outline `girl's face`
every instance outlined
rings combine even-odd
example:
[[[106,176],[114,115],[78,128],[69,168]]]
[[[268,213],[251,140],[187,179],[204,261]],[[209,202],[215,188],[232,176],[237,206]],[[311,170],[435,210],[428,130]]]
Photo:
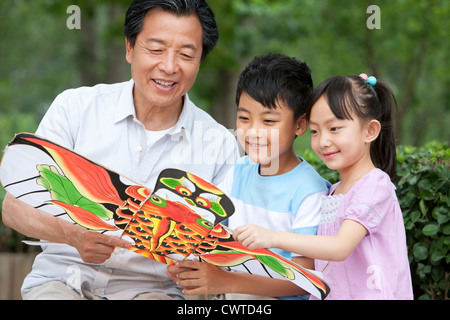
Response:
[[[333,170],[339,170],[341,174],[341,179],[343,173],[353,173],[359,169],[365,168],[372,163],[370,157],[370,143],[373,138],[368,138],[369,134],[369,129],[367,125],[361,124],[356,115],[351,114],[353,120],[341,119],[336,118],[330,108],[326,99],[322,96],[313,106],[310,115],[311,146],[314,151],[329,168]]]
[[[303,116],[297,121],[293,121],[294,117],[293,110],[283,105],[275,109],[269,109],[253,99],[247,93],[243,92],[240,99],[237,111],[237,134],[239,142],[246,152],[252,161],[261,165],[261,175],[264,168],[269,168],[268,174],[281,174],[289,171],[298,164],[298,159],[293,150],[293,141],[297,135],[302,135],[306,130],[306,121]]]

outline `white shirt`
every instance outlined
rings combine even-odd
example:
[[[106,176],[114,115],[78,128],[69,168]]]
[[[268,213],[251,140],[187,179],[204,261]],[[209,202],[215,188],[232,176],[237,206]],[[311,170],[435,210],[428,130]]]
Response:
[[[132,93],[135,82],[131,81],[110,85],[100,84],[95,86],[67,90],[57,97],[42,120],[36,134],[62,145],[76,152],[152,189],[160,172],[166,168],[179,168],[193,173],[215,184],[221,182],[227,172],[239,157],[239,153],[235,138],[227,129],[220,125],[208,114],[195,106],[185,94],[182,112],[175,126],[153,142],[152,147],[148,149],[145,126],[136,119]],[[36,258],[32,272],[26,277],[21,292],[26,293],[32,288],[53,280],[62,281],[81,293],[82,286],[94,294],[111,299],[130,299],[141,293],[150,292],[159,292],[182,298],[182,294],[166,274],[166,265],[156,262],[124,249],[116,249],[111,258],[101,265],[89,265],[82,262],[76,249],[66,245],[43,246],[43,252]]]

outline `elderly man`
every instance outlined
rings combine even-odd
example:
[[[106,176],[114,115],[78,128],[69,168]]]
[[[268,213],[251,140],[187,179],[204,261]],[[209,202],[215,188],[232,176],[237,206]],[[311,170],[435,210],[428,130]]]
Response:
[[[108,85],[102,84],[65,91],[57,97],[42,120],[36,133],[83,155],[152,188],[160,171],[165,168],[176,167],[189,171],[215,183],[219,183],[238,156],[238,149],[232,134],[189,100],[188,93],[195,81],[201,63],[218,42],[218,32],[212,10],[204,0],[139,0],[132,3],[127,11],[124,28],[126,40],[126,59],[131,65],[132,80],[126,82]],[[86,230],[69,222],[49,215],[27,205],[7,193],[3,205],[3,220],[5,224],[28,236],[62,244],[43,246],[43,252],[37,256],[31,273],[26,277],[22,289],[23,299],[184,299],[177,285],[166,275],[166,265],[145,258],[126,249],[130,244],[122,239]]]

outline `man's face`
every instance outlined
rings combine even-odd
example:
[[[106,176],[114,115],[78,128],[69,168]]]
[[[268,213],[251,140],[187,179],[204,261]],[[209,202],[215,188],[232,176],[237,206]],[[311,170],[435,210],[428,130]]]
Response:
[[[138,35],[133,49],[127,38],[126,43],[127,50],[126,59],[131,65],[131,71],[135,84],[134,93],[135,107],[140,108],[150,108],[157,107],[161,108],[180,107],[182,103],[182,97],[190,90],[194,83],[200,66],[202,53],[202,27],[196,15],[178,17],[159,8],[150,10],[147,14],[144,21],[142,30]]]

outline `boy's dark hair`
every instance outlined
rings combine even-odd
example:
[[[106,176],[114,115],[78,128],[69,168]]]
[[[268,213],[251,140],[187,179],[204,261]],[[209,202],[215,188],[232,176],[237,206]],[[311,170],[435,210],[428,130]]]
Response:
[[[124,35],[129,41],[132,47],[134,47],[138,34],[142,31],[145,16],[151,9],[160,8],[166,11],[174,14],[178,16],[183,16],[196,15],[198,18],[201,24],[203,32],[203,47],[201,60],[203,61],[216,45],[219,38],[219,34],[214,15],[212,10],[205,0],[134,0],[131,4],[127,11],[124,26]]]
[[[238,83],[236,93],[236,105],[239,105],[241,95],[244,91],[255,100],[269,109],[278,108],[281,101],[294,111],[294,120],[296,120],[306,112],[306,103],[313,89],[313,81],[311,77],[311,70],[306,64],[295,59],[282,54],[267,54],[255,58],[245,69],[241,74]]]
[[[328,79],[321,83],[314,91],[307,105],[306,117],[309,122],[311,110],[316,101],[323,95],[336,118],[343,119],[354,120],[350,114],[356,115],[362,123],[375,119],[379,121],[381,125],[381,130],[377,139],[371,143],[370,155],[374,165],[384,171],[392,178],[395,176],[396,156],[396,139],[393,124],[392,114],[396,104],[395,98],[391,90],[382,81],[377,81],[376,85],[372,86],[359,76],[336,76]]]

